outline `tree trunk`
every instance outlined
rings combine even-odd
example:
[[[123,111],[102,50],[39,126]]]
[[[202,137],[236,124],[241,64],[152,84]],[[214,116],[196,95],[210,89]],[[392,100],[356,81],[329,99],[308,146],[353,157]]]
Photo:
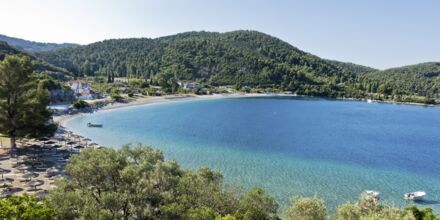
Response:
[[[15,152],[16,148],[16,137],[14,136],[10,136],[10,152],[11,156],[13,156]]]

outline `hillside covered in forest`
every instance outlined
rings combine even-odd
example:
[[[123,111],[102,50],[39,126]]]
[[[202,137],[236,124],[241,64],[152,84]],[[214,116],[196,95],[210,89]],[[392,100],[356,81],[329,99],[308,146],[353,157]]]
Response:
[[[69,43],[58,44],[54,43],[44,43],[26,40],[18,38],[8,36],[0,34],[0,41],[2,41],[6,42],[10,45],[20,50],[31,52],[35,52],[48,51],[61,48],[62,48],[76,47],[80,45]]]
[[[0,62],[4,59],[6,55],[12,55],[28,57],[32,62],[33,66],[34,64],[35,71],[40,72],[54,72],[62,74],[69,75],[70,73],[64,69],[53,65],[39,59],[38,59],[33,55],[23,51],[21,51],[14,47],[10,46],[7,42],[1,41],[0,42]]]
[[[327,60],[303,51],[279,39],[257,31],[235,31],[226,33],[206,32],[189,32],[155,39],[141,38],[107,40],[83,46],[38,53],[37,57],[51,64],[64,68],[78,76],[105,76],[110,75],[154,79],[160,77],[167,79],[186,80],[192,80],[214,85],[238,85],[260,88],[275,88],[304,95],[315,95],[335,97],[368,97],[368,94],[380,94],[386,96],[403,95],[433,97],[439,97],[439,66],[435,63],[423,64],[381,71],[376,69],[350,63]]]
[[[395,68],[388,69],[381,71],[376,71],[368,73],[359,77],[358,81],[367,86],[364,89],[369,92],[377,92],[390,95],[410,95],[414,94],[419,96],[434,97],[439,97],[440,89],[440,62],[427,62],[429,63],[424,63]]]

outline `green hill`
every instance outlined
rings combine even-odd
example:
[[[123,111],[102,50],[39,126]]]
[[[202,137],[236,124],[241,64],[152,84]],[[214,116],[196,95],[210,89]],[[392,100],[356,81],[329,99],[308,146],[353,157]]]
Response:
[[[44,43],[25,40],[4,35],[0,35],[0,41],[2,41],[6,42],[10,45],[20,50],[31,52],[36,52],[47,51],[62,48],[76,47],[80,45],[68,43],[59,44],[53,43]]]
[[[106,76],[111,75],[153,79],[157,82],[161,80],[192,80],[217,85],[237,85],[261,88],[275,88],[285,91],[290,91],[304,95],[316,95],[334,97],[374,98],[395,100],[404,96],[421,96],[431,98],[439,98],[440,87],[438,74],[439,70],[438,63],[427,63],[380,71],[372,68],[355,64],[323,59],[299,49],[279,39],[257,31],[235,31],[226,33],[208,32],[188,32],[154,39],[142,38],[108,40],[74,48],[68,48],[38,53],[37,57],[51,64],[68,70],[77,76]]]
[[[18,50],[12,47],[7,43],[3,41],[0,41],[0,60],[3,60],[5,55],[14,55],[22,53]]]
[[[0,41],[0,61],[3,60],[6,55],[12,55],[25,56],[30,58],[31,59],[35,69],[38,72],[55,72],[67,75],[71,74],[70,73],[64,69],[53,65],[46,62],[38,59],[33,55],[23,51],[21,51],[11,46],[6,42],[2,41]]]
[[[361,83],[366,91],[374,93],[378,93],[390,95],[412,95],[436,98],[440,98],[440,62],[427,62],[429,63],[424,63],[379,71],[370,72],[359,77],[358,81]]]
[[[263,33],[252,31],[236,31],[227,33],[205,32],[190,32],[153,39],[142,38],[136,39],[129,39],[107,40],[84,46],[40,53],[37,55],[49,63],[62,67],[80,76],[85,75],[103,75],[114,74],[118,76],[131,76],[151,78],[161,74],[181,80],[197,80],[215,85],[236,84],[246,85],[254,87],[275,87],[303,94],[335,96],[343,94],[345,88],[337,85],[343,82],[353,82],[356,75],[365,72],[365,68],[353,64],[347,65],[322,59],[318,57],[300,50],[281,40]]]

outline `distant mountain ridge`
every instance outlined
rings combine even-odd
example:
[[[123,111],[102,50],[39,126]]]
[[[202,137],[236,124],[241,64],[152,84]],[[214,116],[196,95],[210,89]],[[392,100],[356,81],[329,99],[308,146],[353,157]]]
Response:
[[[27,53],[29,52],[19,50],[11,46],[6,42],[2,41],[0,41],[0,61],[1,61],[8,55],[13,55],[25,57],[29,58],[31,60],[36,72],[41,72],[50,73],[48,72],[64,74],[65,76],[70,74],[69,72],[62,68],[55,66],[37,58],[32,54]]]
[[[58,43],[46,43],[31,41],[13,37],[11,37],[4,35],[0,34],[0,41],[2,41],[6,42],[10,45],[20,50],[31,52],[37,52],[48,51],[63,48],[70,48],[79,46],[78,44],[68,43],[56,44]]]

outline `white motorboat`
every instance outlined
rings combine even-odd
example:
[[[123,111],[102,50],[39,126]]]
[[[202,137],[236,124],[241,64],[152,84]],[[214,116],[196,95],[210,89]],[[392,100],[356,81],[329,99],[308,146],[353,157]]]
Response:
[[[426,195],[426,192],[422,191],[415,191],[417,192],[412,192],[404,194],[404,196],[405,200],[409,200],[418,201],[423,200],[425,195]]]

